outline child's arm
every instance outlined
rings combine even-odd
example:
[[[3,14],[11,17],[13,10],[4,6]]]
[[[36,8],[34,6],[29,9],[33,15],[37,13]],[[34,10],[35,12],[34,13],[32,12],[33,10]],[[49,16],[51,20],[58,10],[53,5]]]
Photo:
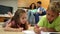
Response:
[[[8,12],[8,14],[10,17],[14,17],[13,16],[11,12]]]
[[[36,34],[40,34],[41,29],[39,29],[41,28],[37,25],[34,26],[34,31]]]
[[[28,20],[26,23],[27,26],[26,27],[27,31],[31,26],[32,25],[28,23]]]
[[[53,28],[48,28],[48,31],[51,32],[55,32],[57,31]]]
[[[31,24],[27,23],[29,29],[30,26],[31,28]]]
[[[24,29],[22,28],[5,28],[5,31],[14,31],[19,32],[20,30],[20,32]]]
[[[45,32],[55,32],[57,31],[53,28],[49,28],[43,27],[40,29]]]
[[[11,23],[9,23],[9,25],[8,23],[4,29],[6,31],[22,31],[24,29],[22,28],[11,28]]]
[[[34,30],[36,33],[40,33],[40,31],[49,32],[55,32],[57,31],[53,28],[52,28],[40,27],[36,25],[35,24]]]

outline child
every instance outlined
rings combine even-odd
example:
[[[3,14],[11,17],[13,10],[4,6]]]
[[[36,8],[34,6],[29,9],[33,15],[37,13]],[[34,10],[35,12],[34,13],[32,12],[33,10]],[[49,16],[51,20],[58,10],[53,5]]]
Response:
[[[39,31],[50,32],[60,32],[60,18],[59,14],[60,10],[60,2],[56,1],[55,1],[51,3],[48,8],[45,16],[44,15],[35,27],[34,26],[34,31],[38,34],[41,32]]]
[[[28,28],[27,18],[26,20],[27,16],[27,15],[25,11],[21,9],[18,9],[15,13],[15,14],[12,18],[10,22],[8,23],[7,24],[5,28],[5,30],[10,31],[18,31],[27,30]]]

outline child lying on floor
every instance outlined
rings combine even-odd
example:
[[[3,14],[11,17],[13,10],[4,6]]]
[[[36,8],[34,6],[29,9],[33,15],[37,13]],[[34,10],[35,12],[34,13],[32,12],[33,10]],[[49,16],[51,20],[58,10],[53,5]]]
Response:
[[[49,32],[60,32],[60,18],[59,14],[60,10],[60,2],[56,1],[55,1],[51,3],[48,8],[45,16],[42,17],[38,23],[34,28],[34,31],[39,34],[40,34],[40,31]]]
[[[15,14],[12,18],[9,23],[6,24],[5,30],[10,31],[20,31],[27,30],[28,29],[28,25],[29,25],[27,21],[27,15],[25,11],[21,9],[18,9],[15,13]]]

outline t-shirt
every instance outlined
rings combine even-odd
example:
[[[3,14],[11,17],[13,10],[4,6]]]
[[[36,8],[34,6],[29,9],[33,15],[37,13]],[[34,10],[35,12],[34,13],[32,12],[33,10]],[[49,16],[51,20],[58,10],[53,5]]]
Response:
[[[25,25],[26,26],[25,24],[19,24],[14,22],[16,21],[9,22],[13,25],[11,25],[11,28],[19,28],[20,27],[24,29],[22,30],[26,30],[26,29]]]
[[[34,10],[28,10],[34,13],[38,12],[37,11],[37,9],[32,9]]]
[[[45,8],[41,7],[39,7],[37,11],[38,12],[42,11],[43,12],[47,11],[46,10]]]
[[[54,20],[51,24],[49,23],[46,17],[46,15],[42,17],[38,23],[38,26],[42,27],[53,28],[57,31],[60,31],[60,16],[59,16],[55,19]]]

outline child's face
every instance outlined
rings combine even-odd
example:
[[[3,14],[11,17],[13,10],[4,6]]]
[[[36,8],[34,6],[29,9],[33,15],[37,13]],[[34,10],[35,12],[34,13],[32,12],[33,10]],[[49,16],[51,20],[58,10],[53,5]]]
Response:
[[[51,22],[57,17],[57,13],[50,10],[49,9],[46,13],[46,16],[49,22]]]
[[[28,14],[24,13],[20,16],[20,22],[23,24],[25,24],[27,20],[27,15]]]

